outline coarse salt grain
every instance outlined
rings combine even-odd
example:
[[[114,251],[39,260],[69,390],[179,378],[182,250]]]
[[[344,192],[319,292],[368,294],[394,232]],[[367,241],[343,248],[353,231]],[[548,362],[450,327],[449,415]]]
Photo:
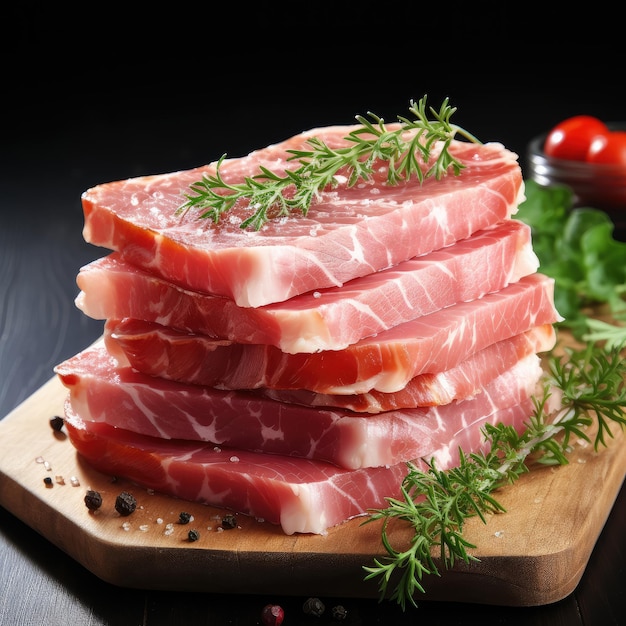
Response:
[[[75,487],[80,485],[80,481],[79,480],[76,476],[72,476],[70,479],[71,484]]]
[[[56,480],[57,484],[64,485],[65,483],[64,477],[60,475],[56,475],[55,478],[55,482]]]
[[[124,522],[121,527],[125,531],[129,531],[131,527],[131,524],[128,522]]]
[[[231,456],[229,460],[234,463],[235,463],[239,462],[240,458],[234,455],[232,456]]]
[[[143,524],[139,526],[139,530],[143,532],[147,532],[148,530],[148,526],[147,524]]]
[[[40,464],[44,463],[44,458],[41,456],[37,456],[39,457],[36,457],[35,461]]]

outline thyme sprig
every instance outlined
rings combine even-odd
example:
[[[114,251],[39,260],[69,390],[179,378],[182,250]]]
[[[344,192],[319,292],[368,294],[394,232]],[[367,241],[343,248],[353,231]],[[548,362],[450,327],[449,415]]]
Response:
[[[429,460],[424,471],[413,463],[408,463],[408,472],[401,485],[401,498],[387,498],[387,508],[375,510],[364,523],[382,520],[382,543],[387,553],[386,557],[374,560],[374,566],[365,566],[366,580],[379,579],[380,599],[386,598],[391,581],[398,577],[389,599],[398,603],[404,610],[408,601],[416,607],[415,592],[425,592],[422,582],[425,575],[441,575],[433,555],[438,552],[442,567],[451,568],[459,560],[467,563],[478,560],[468,550],[476,547],[462,535],[465,521],[477,515],[486,524],[488,514],[503,512],[504,508],[492,494],[504,485],[513,483],[534,465],[567,465],[572,436],[591,442],[587,429],[596,421],[598,427],[594,437],[594,449],[607,445],[606,437],[613,437],[611,425],[626,426],[626,366],[622,353],[623,345],[602,348],[597,344],[589,344],[584,350],[566,349],[561,357],[553,355],[549,359],[542,393],[534,397],[534,410],[521,435],[513,427],[502,424],[486,425],[483,432],[490,451],[468,454],[459,449],[459,466],[443,471],[436,468],[435,460]],[[409,546],[398,549],[392,545],[389,531],[392,520],[407,523],[415,529]],[[560,397],[557,409],[551,408],[551,397],[558,391]]]
[[[270,218],[287,216],[296,210],[306,216],[313,202],[319,199],[322,190],[335,188],[340,183],[336,175],[341,170],[347,172],[347,186],[352,187],[360,180],[367,180],[372,176],[375,163],[381,161],[388,163],[387,184],[392,185],[415,178],[421,183],[427,177],[441,178],[451,169],[456,176],[465,166],[450,153],[450,143],[458,133],[475,144],[480,142],[467,131],[451,123],[450,119],[457,109],[450,106],[448,98],[444,99],[439,111],[427,106],[425,96],[417,102],[411,100],[409,110],[413,118],[398,116],[398,126],[390,129],[380,117],[370,112],[365,116],[355,116],[360,125],[349,133],[345,138],[349,145],[334,149],[315,136],[307,140],[309,150],[288,150],[288,162],[296,161],[299,166],[280,175],[263,166],[259,166],[259,173],[245,178],[241,183],[228,183],[220,173],[226,154],[218,160],[215,174],[204,174],[202,179],[191,184],[188,192],[183,194],[186,200],[177,210],[177,214],[183,214],[193,208],[200,211],[199,218],[209,218],[216,223],[241,200],[245,199],[252,214],[240,224],[241,228],[260,229]],[[441,145],[433,162],[429,165],[434,146],[440,141]]]

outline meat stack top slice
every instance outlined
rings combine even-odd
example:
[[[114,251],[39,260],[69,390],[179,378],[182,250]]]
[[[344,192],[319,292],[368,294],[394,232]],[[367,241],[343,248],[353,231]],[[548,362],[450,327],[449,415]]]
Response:
[[[373,178],[349,188],[344,184],[323,193],[304,216],[271,220],[258,231],[240,229],[248,208],[243,201],[215,225],[211,219],[200,219],[194,211],[176,214],[191,186],[207,174],[215,174],[216,163],[190,170],[107,183],[85,191],[82,198],[85,220],[83,233],[86,242],[120,252],[127,261],[189,289],[232,298],[238,306],[255,307],[286,300],[302,293],[335,286],[452,244],[512,216],[523,196],[523,182],[517,156],[496,142],[482,145],[454,140],[449,152],[465,166],[460,175],[449,174],[438,180],[429,176],[421,183],[414,178],[398,185],[386,184],[387,165],[382,161]],[[221,176],[230,184],[258,174],[260,165],[280,174],[291,167],[288,150],[306,150],[308,138],[317,137],[333,148],[348,145],[345,136],[356,127],[338,126],[315,129],[242,157],[223,161]]]

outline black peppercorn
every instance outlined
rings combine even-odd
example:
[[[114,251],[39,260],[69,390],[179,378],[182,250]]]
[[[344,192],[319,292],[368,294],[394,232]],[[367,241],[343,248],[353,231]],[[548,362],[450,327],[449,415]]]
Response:
[[[116,499],[115,506],[115,510],[122,516],[127,516],[131,514],[135,511],[137,503],[135,497],[128,492],[121,492]]]
[[[179,515],[179,523],[182,524],[188,524],[191,520],[192,515],[187,512],[181,512]]]
[[[188,539],[190,542],[194,542],[200,539],[200,535],[199,531],[195,529],[191,529],[188,533]]]
[[[92,490],[87,490],[84,500],[86,507],[90,510],[95,510],[99,509],[102,504],[102,498],[100,493],[96,491]]]
[[[335,621],[344,621],[347,617],[347,611],[344,606],[340,605],[335,605],[337,606],[332,607],[332,616]]]
[[[325,606],[319,598],[310,597],[306,600],[303,605],[303,612],[314,616],[319,617],[323,614],[325,610]]]
[[[222,519],[221,525],[223,529],[227,530],[228,529],[233,529],[237,527],[237,520],[235,516],[231,514],[227,515],[225,515]]]
[[[62,430],[64,423],[64,419],[59,416],[55,416],[50,419],[50,425],[52,429],[56,432],[60,432]]]

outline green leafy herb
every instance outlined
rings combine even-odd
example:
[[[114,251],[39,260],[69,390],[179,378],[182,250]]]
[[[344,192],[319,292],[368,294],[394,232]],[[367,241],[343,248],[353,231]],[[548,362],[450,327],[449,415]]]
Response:
[[[210,218],[216,223],[241,200],[246,200],[252,214],[242,222],[241,228],[251,227],[257,231],[272,217],[286,216],[297,210],[305,216],[311,205],[325,189],[334,188],[339,184],[336,175],[340,170],[347,171],[348,187],[371,177],[375,162],[382,161],[389,163],[387,183],[391,185],[414,178],[422,182],[425,177],[434,176],[438,179],[447,174],[450,169],[458,176],[464,165],[452,156],[449,150],[450,142],[458,134],[478,144],[477,139],[462,128],[451,124],[450,119],[457,109],[449,106],[447,97],[438,111],[426,105],[426,95],[416,103],[411,101],[409,110],[414,118],[398,117],[399,126],[389,129],[382,119],[373,113],[355,118],[361,124],[344,138],[350,145],[335,150],[314,136],[308,140],[309,150],[287,150],[291,156],[286,161],[295,161],[299,166],[280,175],[262,166],[258,174],[245,178],[243,183],[230,184],[222,176],[220,171],[226,156],[219,158],[215,175],[204,175],[201,180],[190,185],[190,193],[183,194],[186,200],[178,209],[177,214],[183,214],[192,208],[200,210],[200,218]],[[442,142],[442,147],[433,163],[424,172],[424,166],[430,162],[432,148],[436,142]],[[406,131],[414,131],[407,136]]]
[[[550,358],[543,396],[534,398],[535,409],[521,435],[512,427],[502,424],[484,426],[483,432],[490,448],[489,452],[466,454],[459,449],[460,462],[458,467],[443,471],[438,470],[433,460],[422,470],[413,463],[408,463],[408,473],[401,486],[402,499],[387,498],[388,507],[374,511],[364,523],[382,520],[382,542],[387,554],[386,558],[376,559],[373,566],[365,567],[366,580],[378,579],[381,599],[386,597],[392,580],[397,580],[390,595],[404,610],[408,601],[416,607],[415,591],[424,592],[422,582],[424,575],[440,575],[433,553],[438,552],[442,565],[449,569],[458,560],[468,562],[478,560],[467,551],[475,547],[462,537],[466,519],[477,516],[486,524],[486,514],[505,511],[493,494],[500,487],[514,482],[534,464],[559,465],[568,463],[567,455],[572,435],[590,442],[587,429],[596,419],[598,426],[594,441],[595,448],[606,445],[606,437],[612,437],[611,424],[626,425],[626,391],[625,384],[626,366],[618,346],[608,351],[590,343],[584,350],[565,349],[565,356]],[[412,525],[415,532],[408,546],[394,548],[388,530],[393,519]],[[562,397],[557,410],[550,411],[550,397],[558,390]]]
[[[515,217],[527,223],[532,228],[533,248],[539,259],[541,272],[555,278],[555,305],[565,319],[559,326],[569,328],[577,339],[600,341],[613,335],[612,344],[621,342],[621,338],[626,338],[626,328],[604,326],[591,320],[590,307],[606,306],[608,312],[617,322],[626,320],[626,243],[616,241],[613,237],[614,226],[607,214],[602,211],[591,208],[573,208],[573,195],[569,188],[558,186],[544,187],[529,179],[526,183],[526,200],[521,204]],[[586,334],[591,323],[594,334]],[[599,334],[602,327],[608,334]]]

